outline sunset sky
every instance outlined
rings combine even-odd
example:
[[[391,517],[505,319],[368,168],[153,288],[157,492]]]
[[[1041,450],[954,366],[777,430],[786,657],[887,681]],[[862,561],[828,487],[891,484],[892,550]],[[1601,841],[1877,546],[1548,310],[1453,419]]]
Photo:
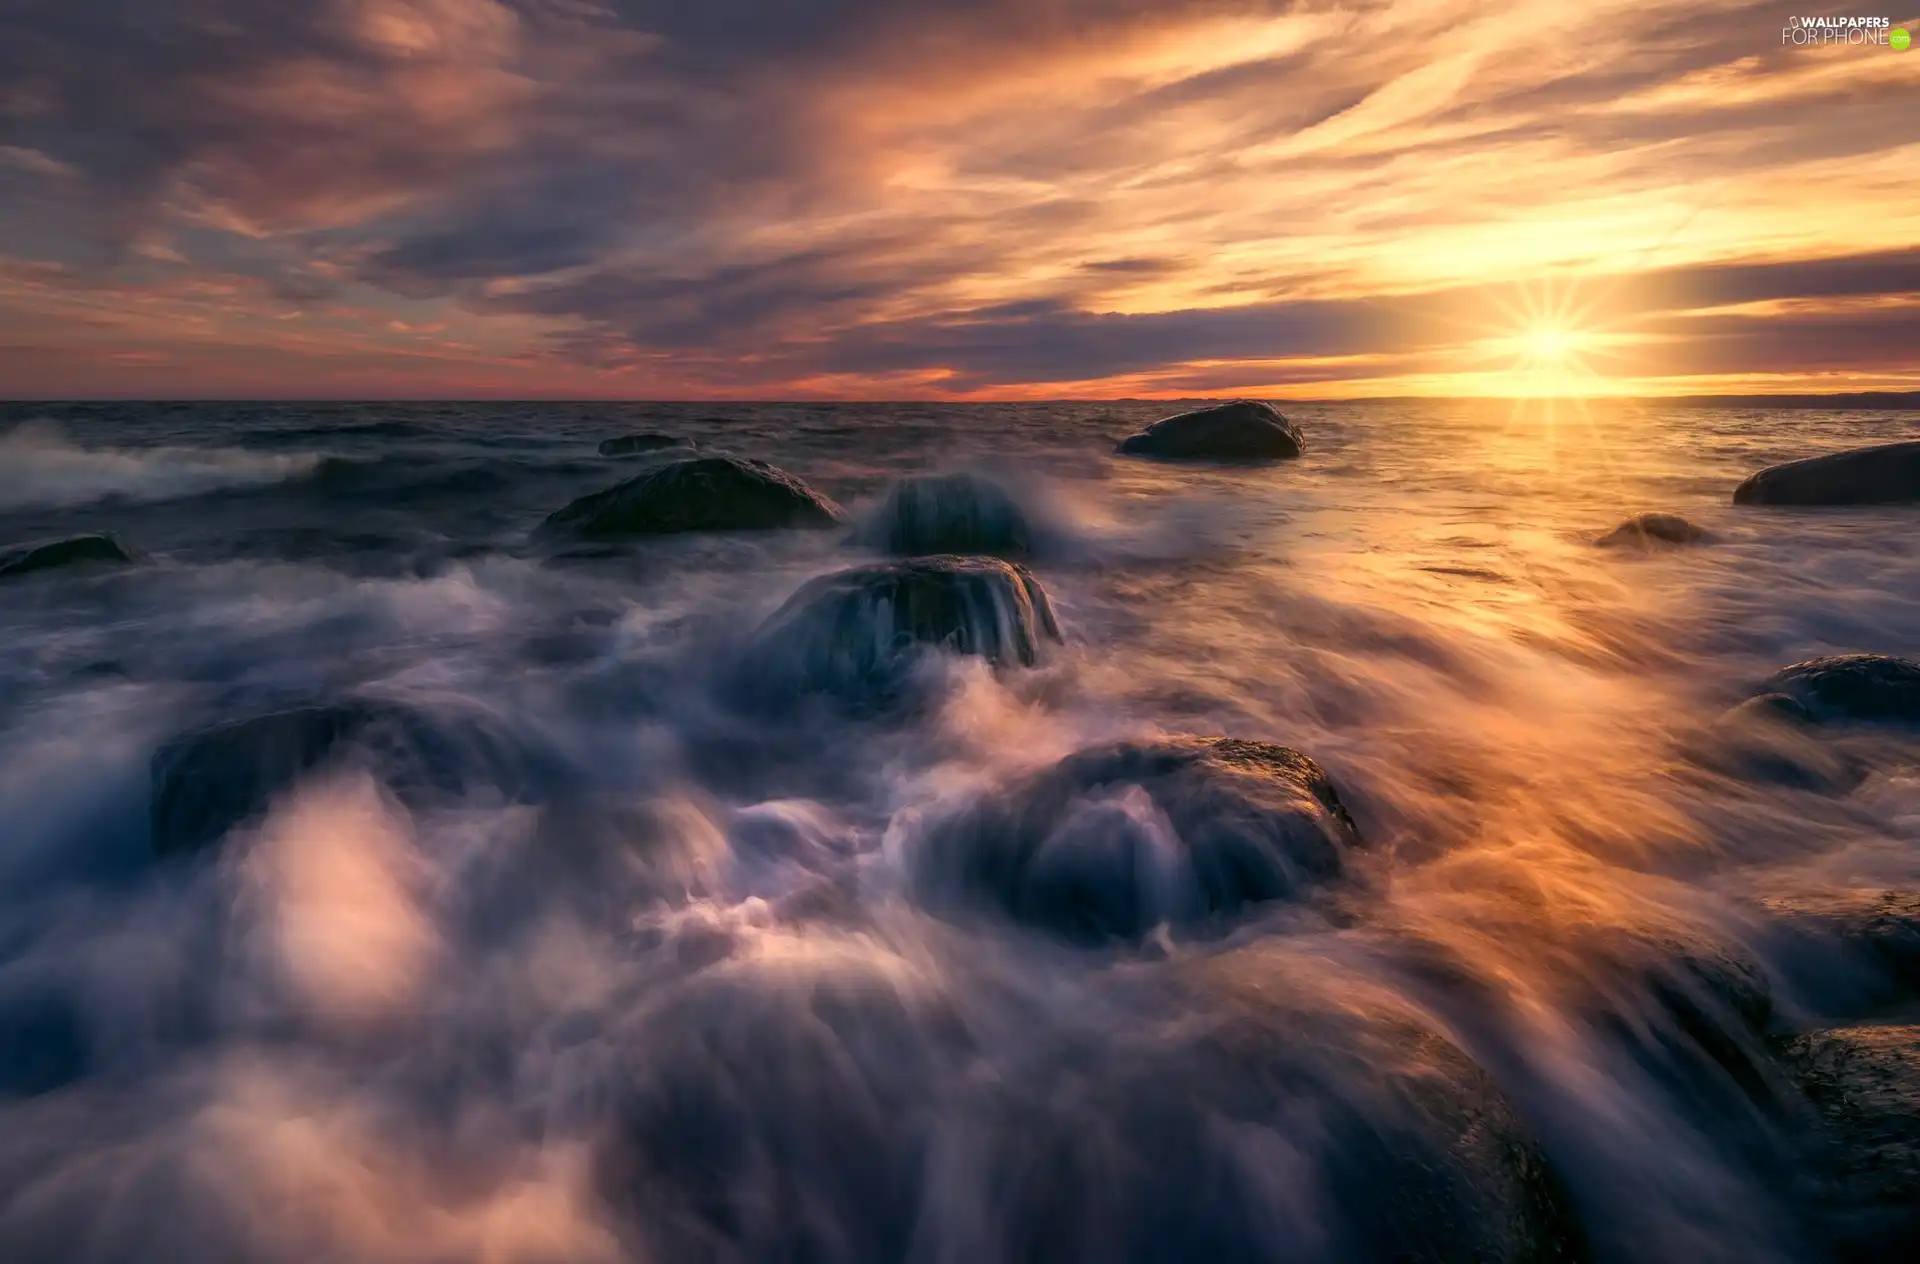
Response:
[[[1782,46],[1791,13],[1877,13],[1920,34],[1914,1],[1833,9],[1731,0],[1346,0],[1292,4],[1239,0],[0,0],[0,396],[881,398],[1745,392],[1920,388],[1920,49]]]

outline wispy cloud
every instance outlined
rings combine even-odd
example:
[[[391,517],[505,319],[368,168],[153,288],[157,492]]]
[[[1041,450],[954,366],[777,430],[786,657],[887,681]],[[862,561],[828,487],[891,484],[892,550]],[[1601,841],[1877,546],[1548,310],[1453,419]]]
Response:
[[[1783,47],[1787,7],[1744,0],[1592,1],[1576,17],[1558,0],[1282,3],[1259,0],[705,0],[176,0],[18,0],[0,22],[0,393],[1040,394],[1284,390],[1318,394],[1498,387],[1502,341],[1529,320],[1584,321],[1610,389],[1720,389],[1729,384],[1920,384],[1908,319],[1920,299],[1920,146],[1895,121],[1920,112],[1920,61],[1884,49]]]

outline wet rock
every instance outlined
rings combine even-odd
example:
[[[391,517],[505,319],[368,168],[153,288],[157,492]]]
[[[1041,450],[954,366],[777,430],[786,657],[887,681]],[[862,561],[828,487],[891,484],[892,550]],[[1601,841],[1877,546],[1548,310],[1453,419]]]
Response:
[[[1810,719],[1822,723],[1855,721],[1859,722],[1920,723],[1920,664],[1888,655],[1859,653],[1808,660],[1782,669],[1765,683],[1766,692],[1783,695],[1804,707]]]
[[[661,464],[609,489],[580,498],[551,515],[542,526],[546,532],[591,539],[701,531],[768,530],[788,528],[828,528],[843,520],[841,507],[793,475],[762,462],[726,457],[706,457]]]
[[[873,546],[899,556],[962,554],[1018,559],[1032,555],[1036,535],[1023,510],[1003,487],[979,475],[962,473],[908,478],[896,483],[866,526],[864,534]]]
[[[514,735],[498,718],[464,706],[432,711],[385,699],[357,698],[339,702],[296,707],[211,726],[177,737],[156,751],[150,766],[152,848],[160,855],[192,852],[217,842],[227,831],[262,816],[272,802],[310,774],[339,767],[363,767],[411,807],[428,807],[482,795],[507,802],[535,798],[559,777],[558,761]]]
[[[1812,1201],[1832,1248],[1828,1257],[1846,1261],[1913,1259],[1920,1250],[1920,1026],[1857,1026],[1796,1037],[1785,1044],[1782,1057],[1795,1074],[1817,1115],[1820,1136],[1811,1157]]]
[[[1849,450],[1774,466],[1748,477],[1733,493],[1735,505],[1830,506],[1906,503],[1920,501],[1920,441],[1905,441]]]
[[[1866,776],[1867,766],[1817,728],[1809,710],[1795,698],[1783,693],[1767,693],[1750,699],[1720,716],[1692,745],[1687,753],[1701,766],[1747,782],[1773,784],[1842,796],[1856,788]]]
[[[1164,418],[1120,442],[1116,449],[1119,453],[1180,460],[1258,461],[1297,458],[1303,453],[1303,439],[1299,428],[1269,403],[1242,400]]]
[[[143,560],[143,556],[111,533],[77,535],[61,539],[40,541],[0,550],[0,579],[12,578],[46,570],[93,566],[125,565]]]
[[[58,991],[42,987],[0,991],[0,1103],[8,1097],[32,1097],[57,1090],[83,1077],[89,1061],[88,1041],[82,1017],[70,998]]]
[[[1788,941],[1779,958],[1806,975],[1802,989],[1819,1012],[1831,1018],[1857,1018],[1892,1004],[1920,1000],[1920,892],[1903,890],[1848,889],[1768,898],[1761,905],[1776,932]]]
[[[598,447],[598,455],[611,457],[636,455],[676,448],[691,448],[696,446],[692,441],[683,437],[653,432],[647,432],[616,437],[602,441]]]
[[[1711,538],[1705,530],[1677,515],[1658,513],[1643,513],[1629,519],[1596,541],[1598,547],[1648,549],[1705,542]]]
[[[855,698],[881,698],[898,689],[919,652],[933,650],[982,658],[998,667],[1037,666],[1045,643],[1062,639],[1046,590],[1030,572],[1016,564],[994,558],[937,556],[857,568],[824,576],[807,583],[770,617],[757,636],[757,661],[777,673],[788,687]]]
[[[915,882],[929,903],[972,902],[993,906],[1017,921],[1081,943],[1139,939],[1161,923],[1192,933],[1216,929],[1250,906],[1291,897],[1342,873],[1346,854],[1363,844],[1357,829],[1325,772],[1308,757],[1279,745],[1219,738],[1177,738],[1154,742],[1121,743],[1082,751],[930,828],[915,857]]]

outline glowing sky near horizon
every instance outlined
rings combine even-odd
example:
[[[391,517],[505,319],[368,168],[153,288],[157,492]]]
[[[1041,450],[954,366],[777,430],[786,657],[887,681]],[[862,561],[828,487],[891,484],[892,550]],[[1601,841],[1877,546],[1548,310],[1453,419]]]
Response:
[[[1606,393],[1920,389],[1920,50],[1782,46],[1792,5],[1728,0],[1379,0],[1291,4],[1246,0],[431,0],[7,0],[0,4],[0,396],[982,397]]]

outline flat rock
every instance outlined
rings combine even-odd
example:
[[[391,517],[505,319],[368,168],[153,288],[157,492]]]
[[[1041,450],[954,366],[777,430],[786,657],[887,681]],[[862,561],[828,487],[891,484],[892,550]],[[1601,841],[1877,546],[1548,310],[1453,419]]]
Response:
[[[826,528],[838,525],[845,515],[837,504],[793,475],[763,462],[727,457],[702,457],[661,464],[609,489],[577,499],[549,517],[542,526],[545,532],[592,539],[702,531],[770,530],[792,528]]]
[[[1599,547],[1639,549],[1643,550],[1705,542],[1711,538],[1705,530],[1677,515],[1661,513],[1642,513],[1629,519],[1596,541]]]
[[[1269,403],[1241,400],[1168,417],[1121,441],[1116,448],[1119,453],[1177,460],[1262,461],[1298,458],[1305,447],[1299,428]]]
[[[598,455],[611,457],[642,454],[676,448],[691,448],[697,445],[685,437],[649,432],[616,437],[602,441],[598,447]]]
[[[1920,441],[1904,441],[1849,450],[1768,467],[1744,480],[1735,490],[1732,501],[1737,505],[1848,506],[1920,502]]]
[[[1102,746],[1080,752],[932,826],[915,856],[916,882],[929,903],[985,903],[1017,921],[1081,943],[1139,939],[1161,923],[1183,931],[1215,930],[1252,905],[1292,897],[1343,872],[1346,855],[1363,843],[1331,780],[1313,760],[1284,746],[1232,739],[1188,737]]]
[[[0,550],[0,579],[17,577],[41,571],[89,566],[125,565],[143,560],[142,555],[109,532],[33,542]]]
[[[1883,654],[1858,653],[1811,659],[1780,670],[1762,686],[1766,693],[1782,695],[1803,707],[1811,720],[1822,723],[1851,721],[1890,723],[1920,723],[1920,663]]]

